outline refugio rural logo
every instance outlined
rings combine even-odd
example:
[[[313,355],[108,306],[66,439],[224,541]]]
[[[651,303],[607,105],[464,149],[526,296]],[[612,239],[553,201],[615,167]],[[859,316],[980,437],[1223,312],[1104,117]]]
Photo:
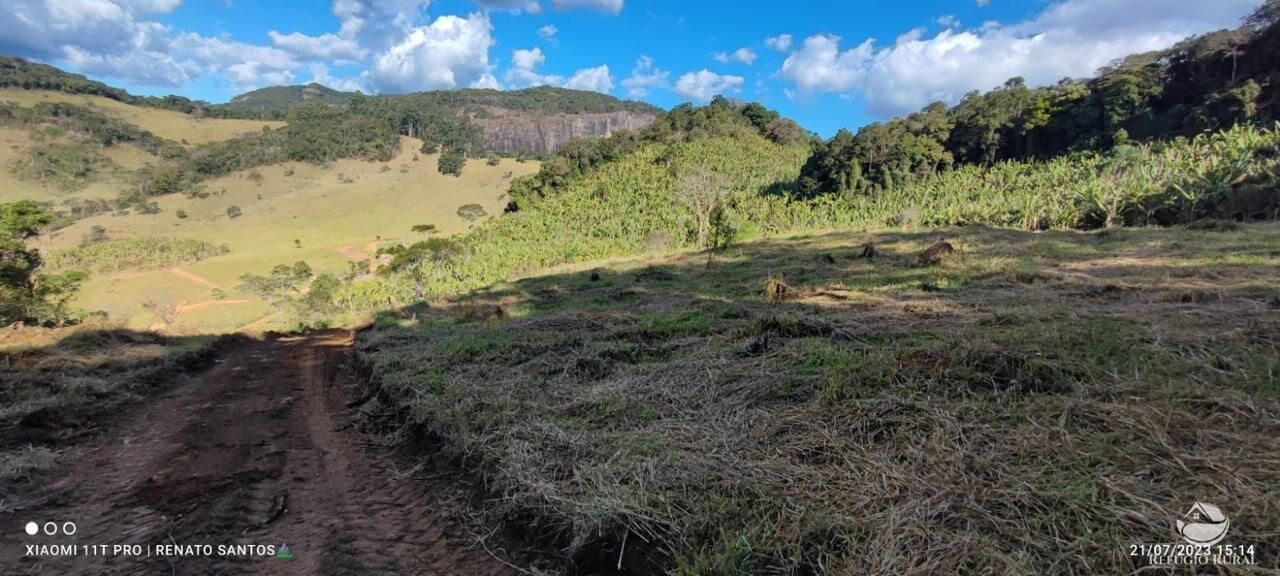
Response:
[[[1231,522],[1217,506],[1197,501],[1182,518],[1176,521],[1176,530],[1188,543],[1196,545],[1211,545],[1216,544],[1225,538]]]

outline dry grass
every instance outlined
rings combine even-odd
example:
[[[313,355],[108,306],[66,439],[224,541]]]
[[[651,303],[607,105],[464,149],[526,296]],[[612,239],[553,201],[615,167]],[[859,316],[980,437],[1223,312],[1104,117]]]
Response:
[[[160,137],[190,145],[226,140],[243,134],[257,132],[265,125],[274,129],[286,125],[280,121],[198,118],[182,112],[134,106],[103,97],[47,91],[34,91],[10,88],[0,89],[0,101],[10,101],[25,106],[32,106],[40,102],[62,102],[90,107],[134,124]]]
[[[97,417],[109,413],[125,403],[139,399],[161,385],[171,384],[177,375],[208,357],[218,339],[211,337],[176,338],[124,330],[116,324],[91,321],[81,326],[58,329],[28,328],[6,328],[0,334],[0,450],[15,469],[30,470],[22,462],[39,462],[39,455],[22,452],[20,446],[52,444],[92,428]]]
[[[1063,232],[1038,234],[975,228],[933,233],[832,234],[732,247],[710,271],[696,258],[625,262],[525,279],[466,297],[469,307],[501,301],[505,318],[478,318],[455,306],[435,306],[410,322],[386,321],[361,336],[358,357],[382,388],[380,399],[485,477],[493,514],[574,558],[580,569],[609,572],[619,560],[629,573],[732,574],[1129,573],[1143,563],[1128,556],[1128,544],[1174,542],[1173,523],[1196,500],[1218,504],[1232,519],[1230,543],[1258,543],[1261,566],[1226,569],[1243,574],[1280,568],[1280,473],[1280,352],[1279,227],[1247,226],[1228,231],[1118,230],[1104,236]],[[953,255],[922,267],[919,254],[943,239],[956,247]],[[791,297],[767,303],[760,286],[785,277]],[[867,242],[876,245],[875,258],[862,257]]]

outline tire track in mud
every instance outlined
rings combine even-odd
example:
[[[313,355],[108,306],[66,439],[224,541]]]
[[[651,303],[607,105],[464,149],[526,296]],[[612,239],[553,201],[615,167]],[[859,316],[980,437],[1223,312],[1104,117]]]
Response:
[[[484,552],[452,539],[451,527],[425,483],[394,474],[395,458],[380,448],[367,448],[348,431],[350,332],[335,330],[298,337],[275,337],[247,343],[227,352],[215,368],[174,389],[87,444],[70,449],[63,457],[59,478],[31,494],[7,496],[13,509],[0,514],[0,574],[218,575],[227,574],[316,575],[508,575],[516,572]],[[290,545],[295,558],[194,557],[181,559],[110,557],[25,558],[25,544],[253,544]],[[70,537],[28,537],[20,527],[29,520],[75,521],[78,533]]]

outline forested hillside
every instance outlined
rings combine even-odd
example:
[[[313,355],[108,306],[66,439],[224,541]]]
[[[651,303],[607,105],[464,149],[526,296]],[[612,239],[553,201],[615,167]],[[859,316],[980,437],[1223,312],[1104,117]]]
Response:
[[[225,104],[212,106],[214,109],[231,115],[256,115],[283,119],[288,110],[305,104],[316,103],[331,106],[343,106],[354,93],[335,90],[316,83],[306,85],[284,86],[273,86],[255,90],[238,95]]]
[[[646,103],[622,100],[600,93],[543,86],[511,91],[472,89],[366,96],[356,92],[341,92],[317,84],[263,88],[235,97],[227,104],[211,104],[178,96],[144,97],[43,64],[0,55],[0,86],[100,96],[132,105],[178,111],[201,117],[265,120],[287,120],[298,107],[319,106],[346,110],[382,123],[400,134],[422,139],[426,144],[423,150],[444,149],[461,159],[499,152],[507,155],[548,153],[573,138],[607,136],[619,126],[627,128],[645,126],[662,110]],[[566,129],[555,122],[556,117],[585,118],[585,126]],[[530,135],[552,131],[550,139],[536,139]],[[510,138],[510,131],[525,132]],[[506,139],[491,135],[506,132]]]
[[[829,193],[864,193],[897,188],[962,165],[991,165],[999,161],[1044,159],[1072,152],[1105,151],[1139,141],[1164,141],[1229,128],[1241,123],[1264,124],[1280,118],[1280,5],[1272,0],[1257,10],[1242,27],[1189,38],[1166,50],[1132,55],[1104,68],[1093,79],[1065,79],[1055,85],[1031,89],[1018,77],[987,93],[972,92],[953,107],[939,102],[908,116],[866,126],[853,133],[844,130],[818,148],[806,166],[796,192],[808,196]]]

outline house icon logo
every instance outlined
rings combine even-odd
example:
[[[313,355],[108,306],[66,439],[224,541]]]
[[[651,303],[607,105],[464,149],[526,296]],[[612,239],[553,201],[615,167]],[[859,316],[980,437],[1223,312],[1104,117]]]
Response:
[[[1195,545],[1209,546],[1217,543],[1225,537],[1230,524],[1229,520],[1219,508],[1211,504],[1196,502],[1182,518],[1176,521],[1176,531],[1189,543]]]

